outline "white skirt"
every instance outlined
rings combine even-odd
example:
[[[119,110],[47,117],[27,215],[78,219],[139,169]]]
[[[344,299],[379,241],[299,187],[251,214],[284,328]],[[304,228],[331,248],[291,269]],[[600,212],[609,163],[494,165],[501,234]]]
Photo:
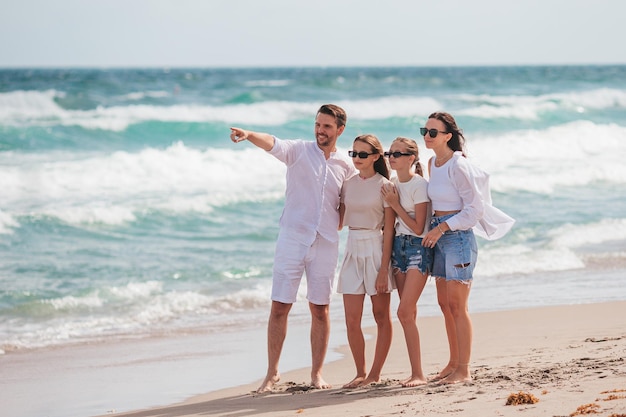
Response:
[[[350,294],[364,294],[373,295],[377,294],[375,285],[377,276],[382,262],[382,254],[383,236],[382,231],[376,230],[349,230],[343,262],[340,270],[337,288],[337,293]],[[389,266],[388,283],[388,292],[391,292],[395,287],[395,283],[391,274],[391,269]]]

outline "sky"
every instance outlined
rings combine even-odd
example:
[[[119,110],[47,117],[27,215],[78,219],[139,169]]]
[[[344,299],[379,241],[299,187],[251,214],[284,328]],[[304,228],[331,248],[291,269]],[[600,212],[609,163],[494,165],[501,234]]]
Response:
[[[626,1],[621,0],[235,0],[0,0],[0,67],[201,67],[380,66],[626,64],[626,26],[623,21],[626,14]]]

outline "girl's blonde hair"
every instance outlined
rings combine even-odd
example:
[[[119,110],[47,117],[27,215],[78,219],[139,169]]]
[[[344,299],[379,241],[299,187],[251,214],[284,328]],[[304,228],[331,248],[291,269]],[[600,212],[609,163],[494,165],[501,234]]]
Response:
[[[423,177],[423,170],[421,165],[419,162],[419,151],[418,146],[415,140],[409,138],[403,137],[398,137],[392,142],[399,142],[405,145],[406,149],[406,152],[411,154],[415,156],[415,159],[413,163],[415,166],[415,173]]]

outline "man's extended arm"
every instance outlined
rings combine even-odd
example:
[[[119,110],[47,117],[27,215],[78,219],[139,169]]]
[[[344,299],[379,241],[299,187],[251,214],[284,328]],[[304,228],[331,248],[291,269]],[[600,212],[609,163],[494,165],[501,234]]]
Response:
[[[271,134],[249,131],[235,127],[231,127],[231,133],[230,137],[233,142],[237,143],[246,139],[251,142],[256,146],[266,151],[268,151],[272,149],[274,145],[274,138]]]

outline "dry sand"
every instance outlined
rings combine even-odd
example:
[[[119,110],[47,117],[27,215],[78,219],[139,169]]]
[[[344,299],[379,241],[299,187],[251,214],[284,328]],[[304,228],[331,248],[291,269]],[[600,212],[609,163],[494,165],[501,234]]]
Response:
[[[438,415],[471,416],[567,416],[590,414],[596,416],[626,416],[626,301],[618,302],[538,308],[473,314],[474,338],[471,369],[473,379],[471,383],[442,386],[431,383],[417,388],[402,388],[397,382],[408,376],[409,366],[402,330],[396,319],[394,323],[394,341],[379,384],[352,390],[339,388],[354,377],[352,360],[347,348],[342,348],[345,358],[325,365],[324,378],[338,388],[314,390],[308,388],[309,368],[283,374],[273,393],[259,395],[252,393],[259,383],[226,389],[191,398],[179,404],[120,414],[129,417],[186,416],[329,416],[434,416]],[[442,317],[418,318],[424,372],[432,378],[446,362],[448,353]],[[537,401],[516,405],[506,405],[509,399]],[[368,349],[371,361],[373,338],[369,338]],[[370,334],[376,329],[367,329]]]

